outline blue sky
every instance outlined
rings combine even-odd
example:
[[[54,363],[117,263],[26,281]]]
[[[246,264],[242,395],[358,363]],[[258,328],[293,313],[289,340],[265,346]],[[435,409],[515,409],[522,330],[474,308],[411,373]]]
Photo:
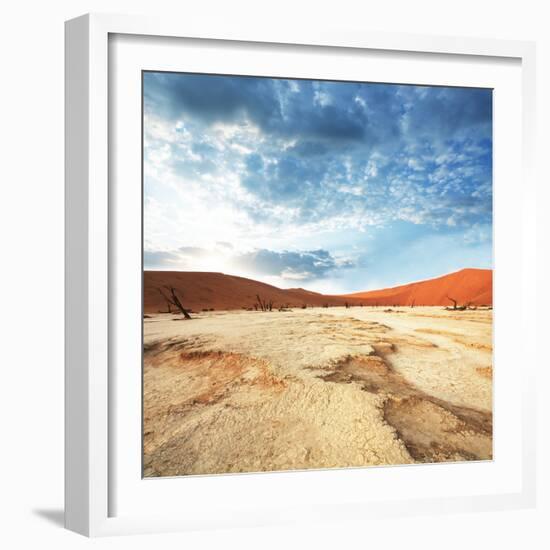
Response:
[[[254,278],[283,288],[300,287],[327,293],[341,293],[378,288],[433,277],[466,267],[492,267],[492,91],[477,89],[148,72],[144,74],[144,269],[214,271]]]

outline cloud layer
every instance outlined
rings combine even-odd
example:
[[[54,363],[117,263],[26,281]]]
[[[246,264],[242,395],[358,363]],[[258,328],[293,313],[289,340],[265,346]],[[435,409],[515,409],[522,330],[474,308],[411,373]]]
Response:
[[[200,271],[204,264],[207,271],[216,261],[232,267],[233,271],[253,274],[257,277],[267,276],[288,281],[311,281],[322,277],[335,270],[354,267],[354,263],[349,260],[339,260],[335,258],[326,250],[304,250],[299,252],[286,250],[280,251],[275,251],[267,249],[256,249],[249,252],[240,253],[235,251],[232,247],[222,250],[219,246],[212,249],[207,249],[195,247],[182,247],[176,250],[168,251],[144,251],[144,261],[147,269],[182,269]]]
[[[160,73],[144,73],[145,267],[192,269],[193,262],[219,272],[229,267],[241,274],[274,277],[275,282],[284,283],[284,279],[324,280],[345,290],[362,277],[392,283],[398,267],[377,273],[373,239],[383,234],[397,257],[406,254],[406,228],[419,239],[446,238],[466,263],[475,256],[477,264],[491,265],[492,185],[492,91],[474,89]],[[182,246],[207,251],[201,255],[182,253]],[[432,271],[442,267],[441,258],[433,258]],[[219,247],[222,240],[233,249],[230,255]]]

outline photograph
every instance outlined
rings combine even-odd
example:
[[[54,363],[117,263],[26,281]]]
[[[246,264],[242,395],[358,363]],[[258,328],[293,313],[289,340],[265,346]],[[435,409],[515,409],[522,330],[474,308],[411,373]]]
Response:
[[[142,71],[142,270],[143,362],[142,367],[142,474],[145,478],[427,464],[493,461],[493,89],[486,88],[157,71]]]

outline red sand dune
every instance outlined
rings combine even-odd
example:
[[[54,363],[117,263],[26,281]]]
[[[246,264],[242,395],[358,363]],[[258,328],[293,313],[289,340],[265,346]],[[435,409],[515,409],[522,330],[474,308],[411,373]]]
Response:
[[[451,298],[457,301],[459,305],[470,303],[474,305],[492,305],[492,270],[486,269],[476,269],[468,268],[436,278],[386,289],[349,294],[349,298],[359,298],[365,300],[367,304],[371,305],[375,303],[379,305],[411,305],[414,300],[414,305],[435,305],[452,306]]]
[[[226,310],[248,308],[252,307],[256,301],[256,294],[266,301],[273,300],[275,308],[287,304],[291,307],[300,307],[304,304],[311,306],[320,306],[326,303],[330,305],[345,305],[346,297],[331,297],[300,289],[281,289],[255,280],[213,272],[184,272],[162,271],[144,271],[144,313],[154,313],[160,311],[166,311],[166,303],[159,292],[159,288],[172,285],[177,291],[184,306],[198,312],[204,309]],[[358,301],[347,299],[347,301]]]
[[[492,270],[472,269],[463,270],[436,278],[387,289],[336,296],[328,296],[302,289],[281,289],[255,280],[212,272],[194,272],[148,271],[144,272],[144,313],[154,313],[167,310],[165,302],[158,289],[169,285],[176,289],[184,306],[195,311],[206,309],[224,310],[250,308],[256,301],[256,293],[264,300],[273,300],[275,308],[285,304],[291,307],[331,305],[344,305],[346,301],[354,305],[384,305],[409,306],[414,301],[414,305],[453,305],[447,296],[457,300],[458,304],[492,305]]]

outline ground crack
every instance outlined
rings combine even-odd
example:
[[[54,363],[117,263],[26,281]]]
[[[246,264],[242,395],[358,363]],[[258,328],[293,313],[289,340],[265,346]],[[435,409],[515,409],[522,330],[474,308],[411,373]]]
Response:
[[[359,384],[364,391],[385,396],[382,411],[385,422],[393,427],[414,460],[418,462],[432,462],[470,460],[484,460],[492,458],[492,413],[471,408],[459,406],[427,394],[409,382],[392,368],[388,362],[378,355],[349,356],[336,363],[330,373],[317,377],[327,382]]]

